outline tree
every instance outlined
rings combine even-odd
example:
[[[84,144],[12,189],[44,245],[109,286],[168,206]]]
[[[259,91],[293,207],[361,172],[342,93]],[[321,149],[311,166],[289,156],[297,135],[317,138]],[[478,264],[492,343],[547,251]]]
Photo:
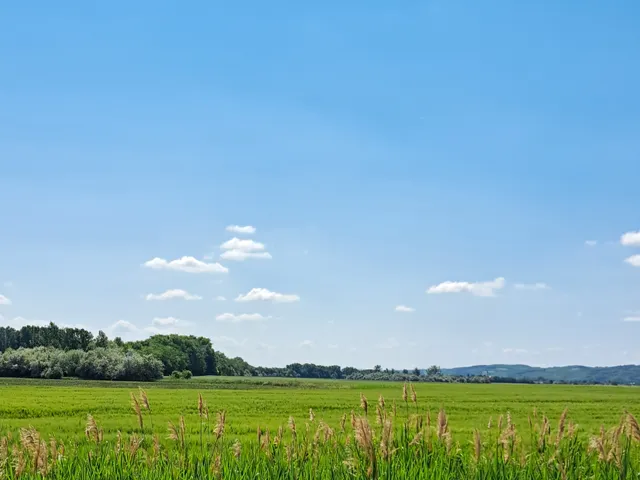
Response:
[[[97,337],[95,339],[95,346],[99,348],[104,348],[108,347],[109,341],[107,336],[101,329],[98,333]]]
[[[433,365],[428,368],[426,373],[427,373],[428,376],[440,376],[441,374],[441,369],[440,367],[436,365]]]
[[[374,372],[380,372],[381,370],[381,365],[375,365],[374,368]]]
[[[416,376],[420,376],[420,370],[417,366],[415,369],[414,367],[413,374]]]
[[[408,370],[409,369],[404,369],[403,368],[402,373],[406,375],[409,373]]]

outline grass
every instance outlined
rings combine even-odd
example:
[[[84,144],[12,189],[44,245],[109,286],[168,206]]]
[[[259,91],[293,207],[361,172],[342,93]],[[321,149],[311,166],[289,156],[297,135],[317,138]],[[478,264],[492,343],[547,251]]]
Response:
[[[619,424],[624,411],[640,412],[640,390],[633,387],[595,387],[528,385],[415,384],[416,404],[412,402],[412,389],[408,389],[404,403],[402,387],[396,383],[240,378],[202,378],[185,381],[165,380],[145,387],[150,409],[146,409],[137,384],[79,381],[1,380],[0,385],[0,436],[8,433],[15,445],[25,430],[40,443],[53,437],[67,446],[63,462],[47,471],[49,476],[61,475],[67,469],[68,478],[214,478],[218,470],[228,478],[346,478],[375,476],[393,478],[621,478],[622,466],[626,474],[638,471],[638,450],[628,416],[616,441],[612,440],[613,430],[599,442],[611,449],[614,441],[626,458],[599,461],[597,449],[589,453],[587,444],[599,435],[600,426],[612,427]],[[568,412],[562,446],[554,445],[564,409]],[[225,411],[224,435],[215,441],[216,414]],[[33,465],[33,454],[21,443],[25,458],[25,475]],[[446,408],[446,435],[439,431],[438,412]],[[379,394],[385,399],[384,418],[376,424]],[[15,475],[19,458],[4,463],[7,475]],[[542,430],[548,431],[548,445],[541,452],[538,446]],[[280,427],[287,431],[277,446],[272,443]],[[130,392],[134,395],[144,427],[132,407]],[[95,438],[87,439],[87,426],[92,422]],[[481,455],[475,461],[474,442],[480,444]],[[290,424],[290,418],[298,426],[295,440]],[[361,394],[367,399],[367,416],[362,407]],[[552,428],[543,426],[545,417],[551,419]],[[204,420],[204,404],[208,405],[209,418]],[[382,439],[387,435],[392,437],[386,448]],[[348,414],[344,434],[340,425]],[[119,442],[123,457],[115,454]],[[2,468],[2,447],[0,443],[0,472]],[[513,451],[505,461],[505,449]],[[269,435],[268,446],[260,446]],[[356,414],[352,423],[350,412],[354,410]]]

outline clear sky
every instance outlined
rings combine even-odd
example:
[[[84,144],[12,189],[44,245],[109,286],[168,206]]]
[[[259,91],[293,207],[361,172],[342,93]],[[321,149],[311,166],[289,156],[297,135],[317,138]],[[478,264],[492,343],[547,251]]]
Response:
[[[283,365],[294,361],[372,367],[456,366],[483,363],[527,363],[536,365],[640,363],[640,234],[640,158],[640,3],[636,1],[482,1],[168,2],[158,0],[129,2],[2,2],[0,13],[0,318],[3,325],[45,322],[82,326],[131,339],[164,331],[210,336],[216,348],[259,365]]]

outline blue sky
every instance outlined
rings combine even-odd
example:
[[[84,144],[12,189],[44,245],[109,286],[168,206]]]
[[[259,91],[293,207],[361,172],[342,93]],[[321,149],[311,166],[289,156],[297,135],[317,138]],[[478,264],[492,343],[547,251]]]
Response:
[[[634,1],[466,2],[440,0],[416,2],[251,2],[235,5],[212,2],[71,2],[31,6],[17,1],[0,6],[0,321],[12,325],[52,321],[131,338],[172,331],[210,336],[218,349],[260,365],[282,365],[295,361],[360,366],[414,367],[501,363],[613,365],[640,362],[640,321],[640,311],[640,238],[632,234],[640,229],[640,65],[640,4]],[[232,225],[255,227],[255,233],[226,231]]]

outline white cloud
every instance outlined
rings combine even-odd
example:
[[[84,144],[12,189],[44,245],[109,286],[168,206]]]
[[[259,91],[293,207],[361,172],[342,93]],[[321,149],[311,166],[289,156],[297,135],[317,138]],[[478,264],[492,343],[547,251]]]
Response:
[[[261,259],[271,259],[272,257],[270,253],[265,251],[265,245],[250,239],[240,239],[235,237],[221,244],[220,249],[225,250],[221,255],[221,258],[228,260],[241,261],[252,258]]]
[[[270,301],[276,303],[288,303],[300,301],[300,296],[293,294],[284,294],[270,291],[265,288],[254,288],[245,295],[240,295],[234,300],[239,302],[260,301]]]
[[[226,231],[227,231],[240,234],[253,234],[256,232],[256,228],[252,226],[251,226],[230,225],[226,227]]]
[[[548,347],[546,350],[550,352],[559,352],[564,351],[564,348],[562,347]]]
[[[156,257],[144,263],[144,267],[155,269],[163,269],[181,271],[189,273],[227,273],[229,269],[218,263],[207,263],[190,256],[184,256],[179,259],[168,261],[164,259]]]
[[[3,295],[0,294],[0,305],[12,305],[12,301],[7,297]]]
[[[153,325],[160,326],[173,326],[177,325],[181,323],[181,320],[173,317],[155,317],[152,322]]]
[[[265,245],[259,242],[249,239],[240,239],[235,237],[220,245],[220,249],[225,250],[232,250],[255,251],[265,251]]]
[[[509,354],[513,353],[514,354],[524,354],[529,352],[525,349],[519,348],[504,348],[503,351],[503,353]]]
[[[495,290],[502,289],[505,285],[505,280],[503,277],[499,277],[492,281],[482,282],[460,282],[446,281],[430,287],[427,291],[428,294],[459,293],[464,292],[468,292],[476,296],[487,297],[491,297],[495,296]]]
[[[226,301],[226,298],[223,296],[217,296],[213,299],[216,301]]]
[[[338,347],[338,345],[336,344],[329,344],[328,347],[330,349],[337,349]]]
[[[253,258],[258,259],[272,259],[271,253],[267,252],[250,252],[242,250],[234,249],[236,250],[230,250],[223,252],[219,257],[226,260],[238,261],[242,261]]]
[[[640,254],[636,254],[636,255],[631,256],[626,259],[625,258],[625,262],[635,267],[640,267]]]
[[[539,282],[531,284],[525,284],[519,283],[514,285],[514,288],[521,290],[546,290],[551,288],[545,283]]]
[[[192,326],[193,323],[172,317],[155,317],[152,321],[152,325],[144,328],[144,332],[152,334],[161,334],[184,333],[185,329]]]
[[[247,321],[250,322],[256,322],[263,321],[267,320],[271,318],[270,316],[264,316],[258,313],[248,314],[240,314],[224,313],[216,316],[216,320],[221,322],[225,322],[238,323]]]
[[[146,300],[166,300],[178,298],[181,298],[185,300],[200,300],[203,298],[201,296],[195,295],[190,294],[184,290],[180,289],[171,289],[159,294],[149,294],[146,296]]]
[[[24,326],[28,325],[41,326],[46,326],[50,323],[45,321],[39,320],[29,320],[22,317],[16,317],[12,319],[6,319],[0,315],[0,323],[4,326],[13,327],[11,328],[19,329]]]
[[[302,347],[309,348],[313,347],[313,342],[310,340],[303,340],[300,344],[299,346]]]
[[[620,243],[624,246],[640,247],[640,231],[635,232],[628,232],[622,235],[620,239]]]
[[[623,320],[625,322],[640,322],[640,316],[626,316],[628,317],[624,317]]]
[[[245,345],[247,341],[246,338],[240,341],[234,338],[226,336],[213,336],[212,341],[215,348],[220,345],[225,346],[240,347]]]
[[[396,338],[392,337],[390,337],[381,344],[380,343],[379,348],[386,349],[391,349],[399,347],[400,345]]]
[[[106,329],[114,333],[123,332],[135,332],[139,330],[137,326],[130,322],[125,320],[119,320]]]
[[[259,342],[258,344],[257,342],[257,348],[260,350],[274,350],[276,347],[272,345],[263,342]]]
[[[585,246],[591,247],[595,247],[596,246],[598,242],[595,240],[586,240],[585,242]]]
[[[399,312],[403,312],[410,313],[415,311],[415,308],[410,307],[402,305],[399,305],[395,307],[395,311]]]

